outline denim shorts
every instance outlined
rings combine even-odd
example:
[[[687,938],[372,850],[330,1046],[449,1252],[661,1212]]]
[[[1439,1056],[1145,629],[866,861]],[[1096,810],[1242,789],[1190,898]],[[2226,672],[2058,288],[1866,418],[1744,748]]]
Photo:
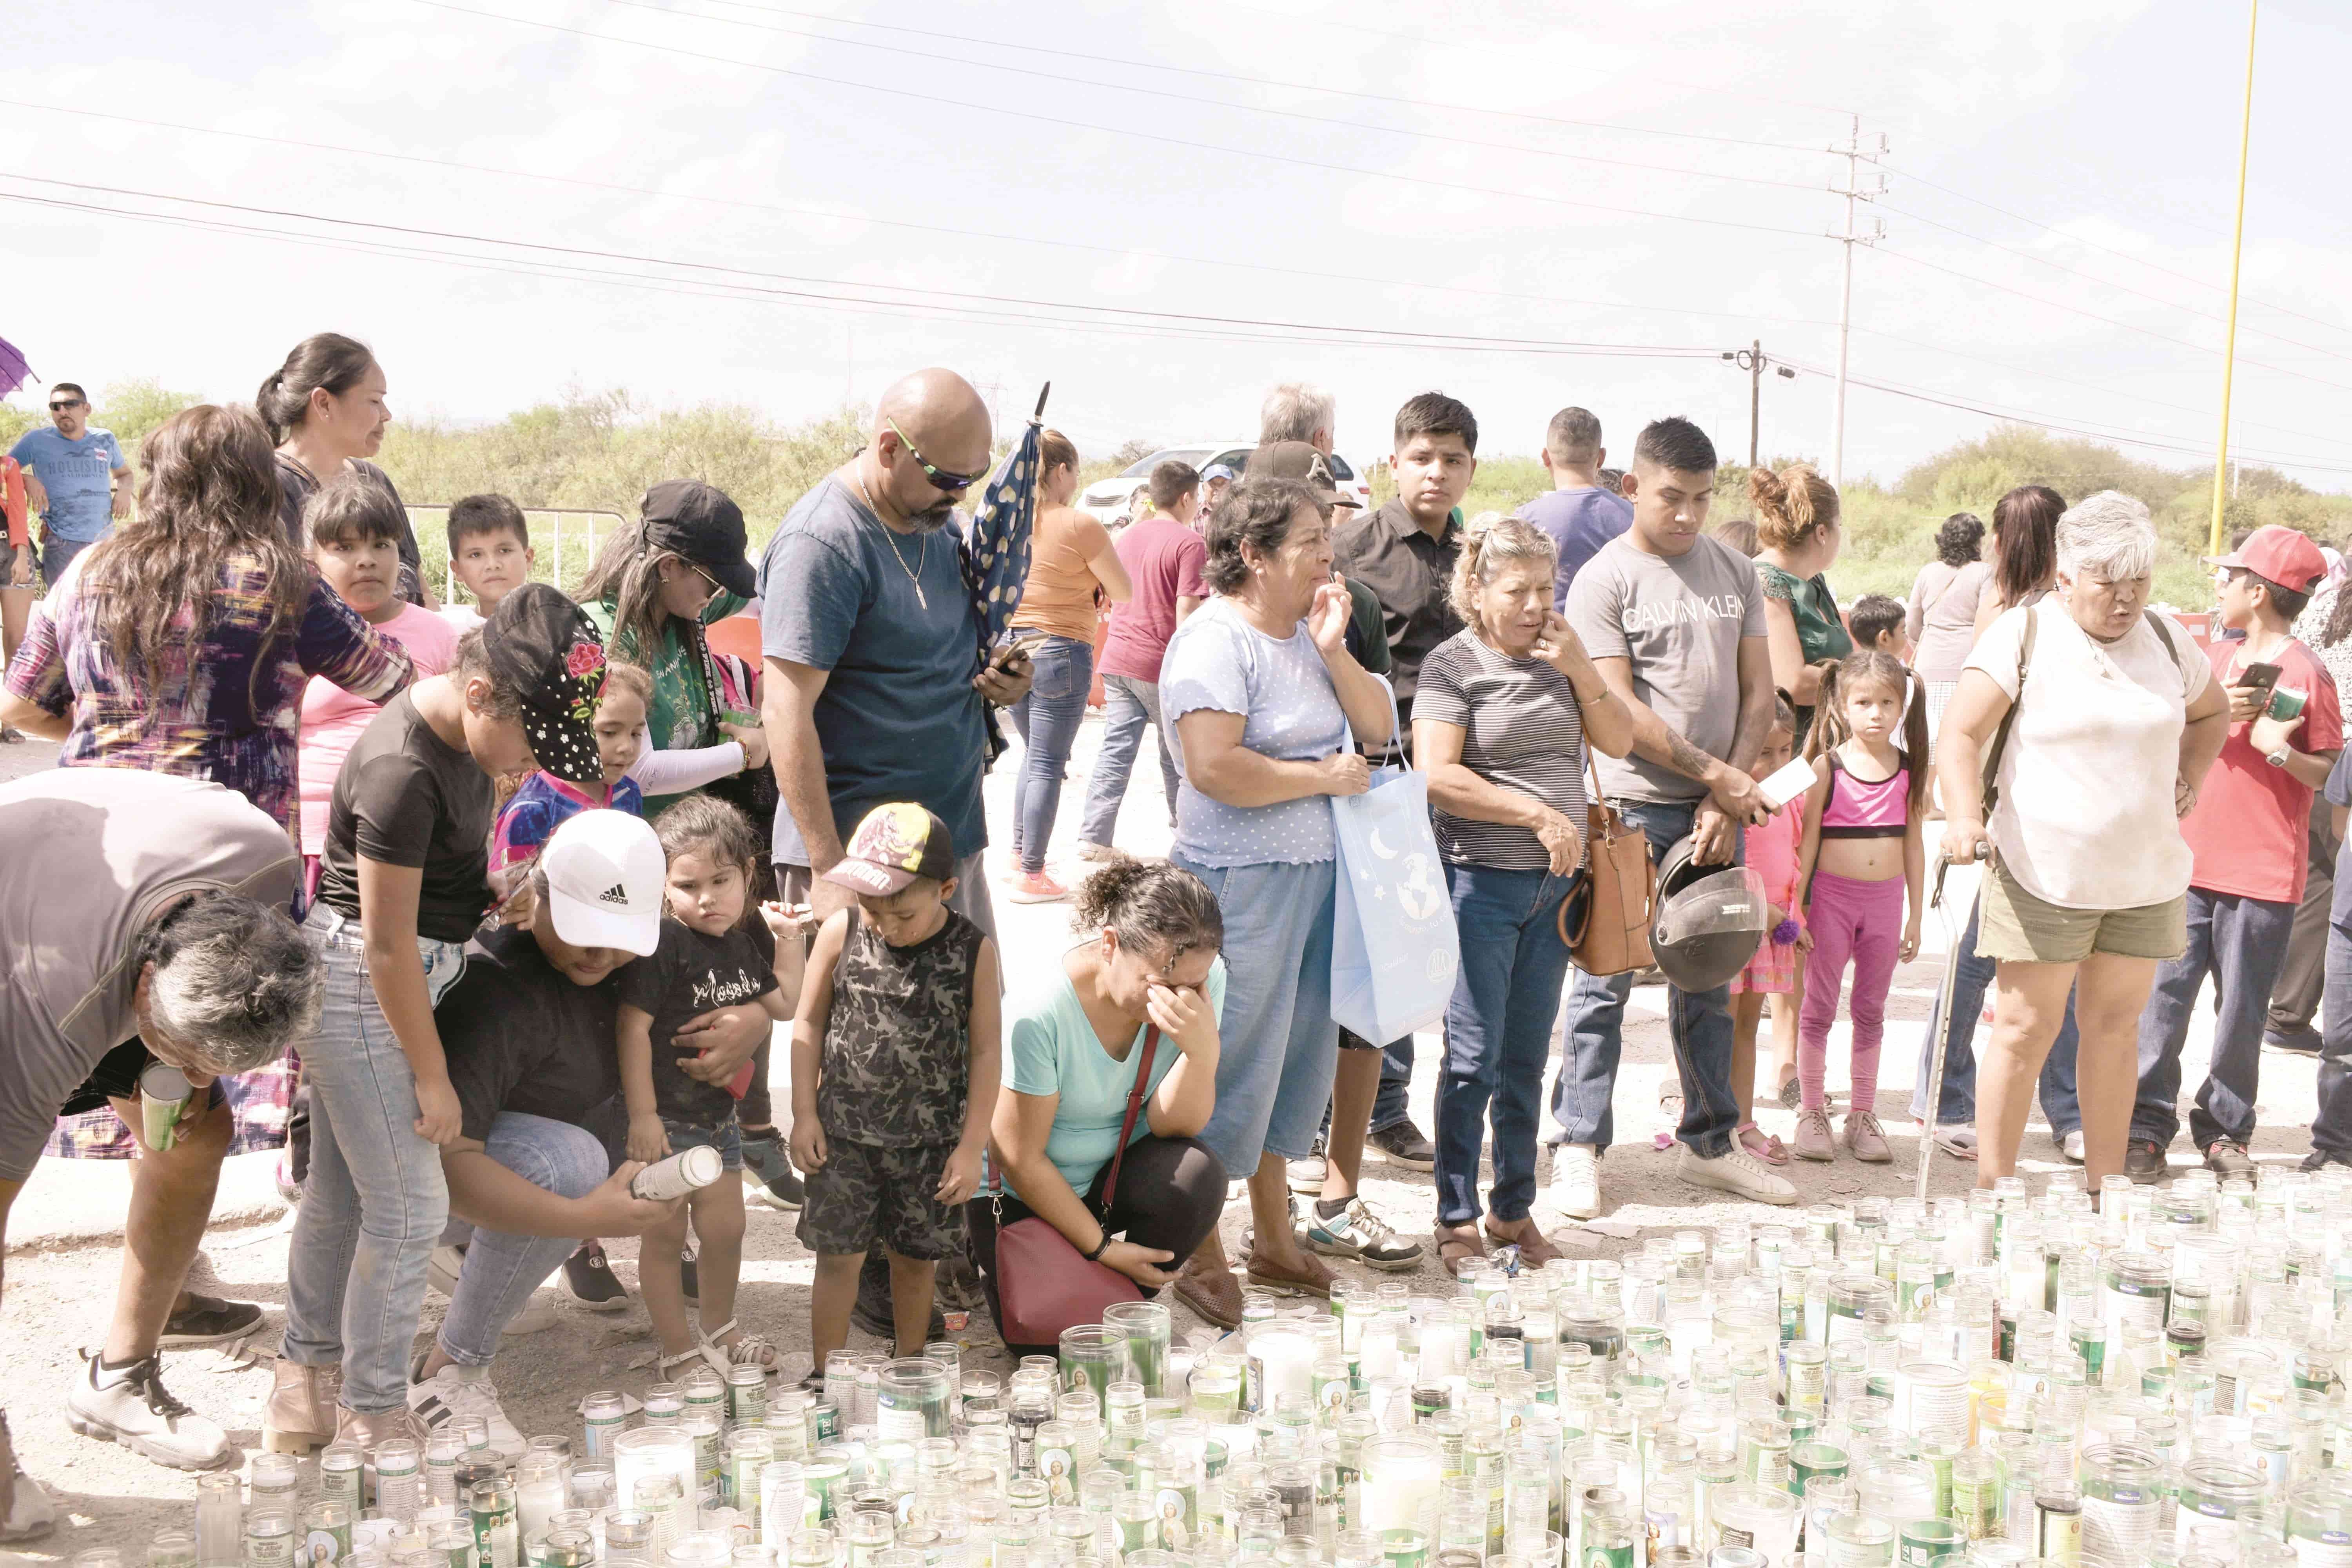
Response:
[[[693,1147],[709,1146],[720,1152],[723,1170],[735,1173],[742,1168],[740,1125],[731,1114],[727,1121],[716,1126],[680,1121],[664,1115],[660,1119],[673,1155]]]

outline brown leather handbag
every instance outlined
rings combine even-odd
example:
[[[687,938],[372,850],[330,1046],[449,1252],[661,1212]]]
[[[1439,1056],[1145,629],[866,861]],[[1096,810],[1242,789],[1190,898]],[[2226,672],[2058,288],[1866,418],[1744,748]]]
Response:
[[[1562,902],[1559,916],[1559,931],[1579,970],[1600,978],[1644,969],[1653,963],[1648,935],[1657,876],[1645,833],[1621,817],[1596,792],[1588,809],[1587,865],[1588,892],[1577,929],[1569,926],[1570,900]]]
[[[1010,1344],[1055,1345],[1066,1328],[1100,1322],[1102,1310],[1112,1302],[1142,1300],[1142,1290],[1125,1274],[1086,1258],[1049,1222],[1034,1215],[1003,1226],[999,1200],[995,1260],[1003,1338]],[[1149,1088],[1160,1030],[1148,1025],[1135,1083],[1129,1097],[1118,1143],[1105,1186],[1098,1219],[1107,1217],[1115,1199],[1120,1167]]]

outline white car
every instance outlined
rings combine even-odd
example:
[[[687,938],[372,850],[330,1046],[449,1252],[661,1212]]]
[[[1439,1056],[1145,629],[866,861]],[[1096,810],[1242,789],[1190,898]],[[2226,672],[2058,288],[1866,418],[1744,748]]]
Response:
[[[1219,444],[1202,443],[1162,449],[1135,463],[1118,475],[1087,486],[1074,502],[1076,509],[1091,514],[1108,528],[1118,529],[1132,520],[1135,497],[1147,490],[1150,474],[1160,462],[1172,459],[1183,461],[1200,472],[1220,463],[1233,468],[1237,475],[1244,474],[1255,443],[1234,442]],[[1341,491],[1354,494],[1360,507],[1370,508],[1370,486],[1342,458],[1334,454],[1328,460]]]

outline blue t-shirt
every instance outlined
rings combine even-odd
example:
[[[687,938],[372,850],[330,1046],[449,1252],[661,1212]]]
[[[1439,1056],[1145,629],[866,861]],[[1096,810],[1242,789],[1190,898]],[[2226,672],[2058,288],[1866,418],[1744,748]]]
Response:
[[[2330,910],[2331,924],[2352,934],[2352,836],[2347,836],[2338,851]],[[2325,798],[2332,807],[2352,806],[2352,746],[2347,746],[2339,754],[2324,786]]]
[[[1330,796],[1314,795],[1256,807],[1237,807],[1216,801],[1194,787],[1184,767],[1177,724],[1187,713],[1205,710],[1244,716],[1243,746],[1276,760],[1300,761],[1327,758],[1345,745],[1348,727],[1329,674],[1303,621],[1287,639],[1276,640],[1248,625],[1233,601],[1218,596],[1186,620],[1171,637],[1160,677],[1164,745],[1178,761],[1180,785],[1173,853],[1202,867],[1220,868],[1268,863],[1302,864],[1331,860],[1335,853]]]
[[[52,535],[82,543],[99,541],[110,531],[112,473],[127,467],[112,432],[90,426],[79,440],[68,440],[52,426],[28,430],[16,443],[8,454],[33,473],[46,491],[50,503],[43,517]]]
[[[980,852],[987,844],[980,786],[985,757],[984,700],[971,683],[979,671],[979,623],[959,564],[958,536],[952,526],[921,536],[894,535],[842,482],[827,477],[792,508],[764,551],[759,575],[762,654],[831,672],[814,713],[837,834],[845,845],[866,811],[890,801],[916,802],[939,816],[950,830],[958,858]],[[775,813],[774,859],[806,867],[809,855],[788,808]]]
[[[1140,1065],[1145,1029],[1139,1028],[1123,1059],[1114,1059],[1102,1045],[1057,954],[1049,974],[1006,999],[1003,1013],[1007,1040],[1003,1084],[1020,1094],[1057,1097],[1055,1115],[1045,1152],[1075,1193],[1084,1197],[1119,1144],[1118,1133]],[[1182,1054],[1163,1034],[1155,1049],[1147,1095],[1154,1091]],[[1227,984],[1226,965],[1221,956],[1213,965],[1204,986],[1208,1005],[1221,1016]],[[1149,1133],[1148,1112],[1139,1112],[1133,1137]]]
[[[1564,610],[1570,584],[1578,572],[1606,544],[1629,530],[1633,512],[1632,504],[1621,496],[1599,487],[1554,491],[1537,496],[1518,508],[1516,515],[1539,528],[1554,540],[1559,551],[1555,574],[1555,608]]]

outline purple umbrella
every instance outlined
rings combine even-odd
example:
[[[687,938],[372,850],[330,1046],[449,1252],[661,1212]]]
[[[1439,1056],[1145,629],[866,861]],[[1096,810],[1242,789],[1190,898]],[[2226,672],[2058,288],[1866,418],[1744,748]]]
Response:
[[[32,369],[21,352],[5,339],[0,339],[0,396],[5,396],[34,378]]]

